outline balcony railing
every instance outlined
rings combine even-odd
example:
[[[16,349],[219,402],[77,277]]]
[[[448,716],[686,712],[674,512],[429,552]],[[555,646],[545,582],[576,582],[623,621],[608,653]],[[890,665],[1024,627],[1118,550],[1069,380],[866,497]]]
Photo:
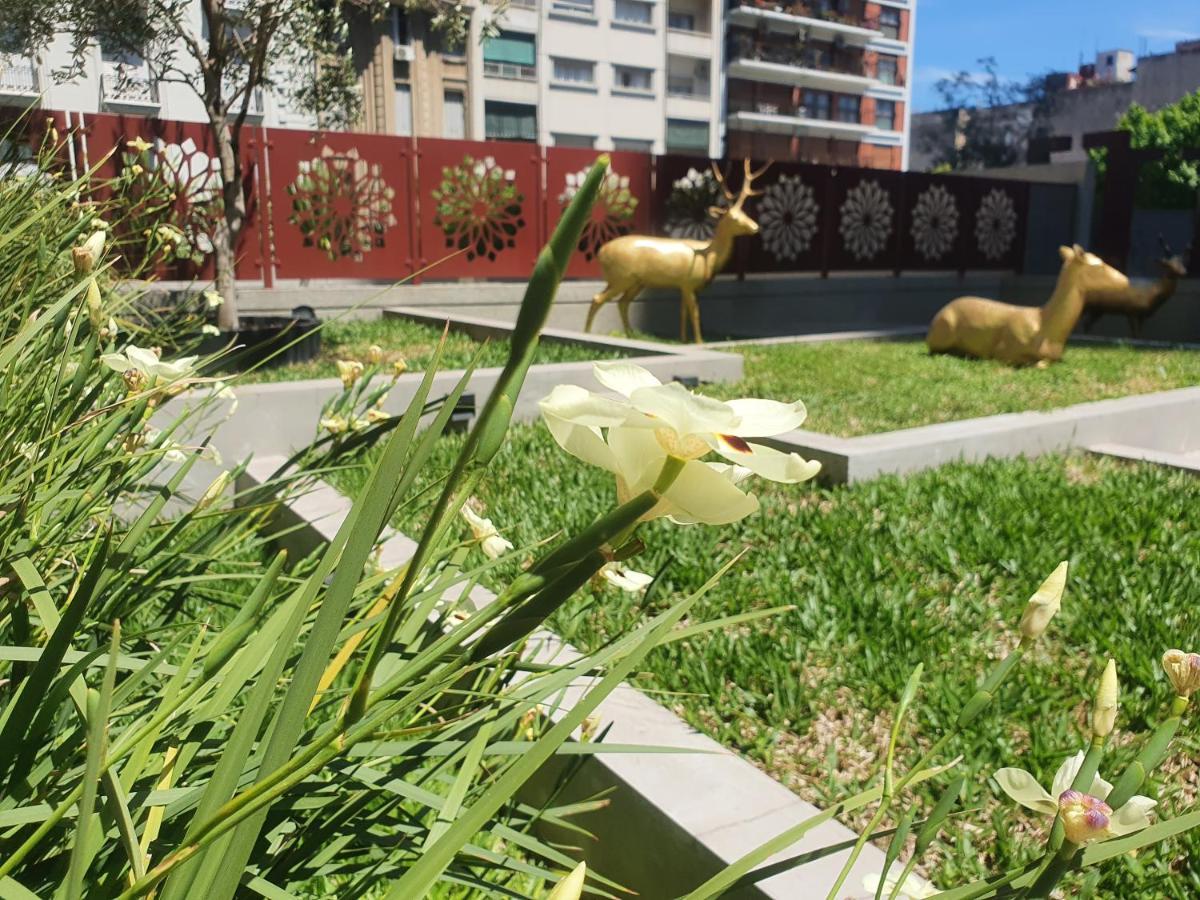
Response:
[[[0,53],[0,94],[28,96],[39,94],[39,81],[37,68],[31,58],[21,55]]]
[[[484,61],[483,66],[484,76],[525,81],[536,81],[537,75],[536,66],[523,65],[504,62]]]
[[[110,62],[106,61],[101,80],[101,90],[102,100],[105,104],[150,107],[159,106],[158,84],[152,77],[145,63],[137,64]]]
[[[538,0],[510,0],[509,5],[516,8],[537,9],[538,5]]]
[[[733,9],[742,6],[773,11],[804,18],[814,19],[857,28],[863,28],[874,31],[880,31],[880,24],[877,16],[860,15],[856,16],[816,7],[803,2],[773,2],[773,0],[729,0],[729,8]]]
[[[708,99],[711,94],[710,84],[706,82],[701,82],[691,78],[681,77],[668,77],[667,88],[667,96],[686,98]]]
[[[727,58],[757,61],[863,77],[868,77],[868,70],[863,60],[831,59],[827,56],[808,48],[801,48],[793,44],[780,44],[757,42],[749,38],[739,39],[735,38],[730,44]]]

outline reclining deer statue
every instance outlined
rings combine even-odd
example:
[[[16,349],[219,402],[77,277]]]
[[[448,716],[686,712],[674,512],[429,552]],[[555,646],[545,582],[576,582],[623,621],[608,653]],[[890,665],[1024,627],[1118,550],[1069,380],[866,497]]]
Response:
[[[1063,265],[1054,291],[1049,301],[1042,307],[1019,306],[976,297],[960,297],[943,307],[933,319],[925,340],[931,353],[949,353],[1002,361],[1014,365],[1042,365],[1062,359],[1066,343],[1090,297],[1099,293],[1124,289],[1129,284],[1126,276],[1103,262],[1100,258],[1077,246],[1060,248]]]
[[[1175,294],[1179,279],[1186,276],[1188,268],[1186,258],[1173,253],[1163,237],[1159,234],[1159,240],[1165,255],[1157,262],[1162,272],[1157,280],[1149,283],[1129,284],[1125,289],[1110,292],[1106,291],[1089,295],[1083,323],[1084,331],[1090,331],[1097,321],[1107,314],[1125,315],[1127,319],[1131,337],[1136,338],[1140,337],[1145,321],[1156,313],[1161,306]]]
[[[751,170],[750,160],[744,160],[744,181],[737,196],[728,189],[724,176],[716,164],[712,164],[713,172],[730,205],[726,208],[712,207],[708,213],[718,219],[712,238],[708,241],[654,237],[642,235],[625,235],[607,243],[599,250],[598,257],[607,286],[593,298],[584,330],[590,331],[597,312],[608,301],[617,298],[622,323],[627,333],[632,331],[629,316],[629,305],[646,287],[677,288],[681,297],[680,326],[681,340],[686,341],[689,321],[695,343],[702,341],[697,292],[706,287],[726,264],[731,254],[735,236],[757,234],[758,226],[743,210],[744,200],[762,193],[751,190],[752,182],[763,175],[771,163],[756,172]]]

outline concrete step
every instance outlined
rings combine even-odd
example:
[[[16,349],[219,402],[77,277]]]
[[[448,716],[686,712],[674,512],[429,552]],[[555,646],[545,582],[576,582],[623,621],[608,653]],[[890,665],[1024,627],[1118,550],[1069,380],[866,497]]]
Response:
[[[1133,461],[1140,461],[1165,466],[1200,475],[1200,450],[1176,451],[1168,451],[1122,443],[1106,442],[1089,445],[1086,448],[1089,452]]]

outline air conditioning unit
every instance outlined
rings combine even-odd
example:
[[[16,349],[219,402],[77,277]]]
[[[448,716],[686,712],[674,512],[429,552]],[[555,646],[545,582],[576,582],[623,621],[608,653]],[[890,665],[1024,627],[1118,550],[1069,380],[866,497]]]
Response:
[[[412,46],[408,44],[395,44],[393,50],[394,61],[412,61],[414,58],[414,52]]]

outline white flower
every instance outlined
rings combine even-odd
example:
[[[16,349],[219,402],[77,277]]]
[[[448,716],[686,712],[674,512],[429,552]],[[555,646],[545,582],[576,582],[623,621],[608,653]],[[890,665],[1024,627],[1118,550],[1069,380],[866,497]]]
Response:
[[[894,211],[887,192],[875,179],[868,179],[849,190],[840,209],[841,220],[839,228],[846,250],[857,259],[865,261],[871,259],[884,250],[892,232]]]
[[[341,416],[322,417],[318,424],[320,429],[327,431],[331,434],[338,434],[344,432],[348,426],[347,420]]]
[[[214,325],[206,323],[202,326],[201,331],[202,334],[208,336],[220,336],[220,329]]]
[[[161,430],[152,426],[147,425],[143,430],[144,444],[152,448],[153,452],[161,453],[164,461],[172,463],[182,463],[187,459],[180,444],[169,438],[162,438]]]
[[[1115,813],[1103,803],[1113,786],[1096,773],[1087,792],[1072,791],[1072,786],[1086,755],[1081,751],[1063,762],[1054,776],[1050,792],[1046,791],[1029,772],[1016,768],[1001,768],[993,777],[1007,795],[1024,807],[1047,816],[1057,816],[1061,810],[1068,829],[1068,838],[1078,843],[1131,833],[1149,826],[1149,813],[1157,802],[1141,795],[1132,797]],[[1074,835],[1070,830],[1070,816],[1077,815],[1079,820]]]
[[[764,247],[778,259],[794,260],[809,250],[817,230],[818,205],[815,200],[813,189],[803,184],[799,176],[783,175],[765,191],[760,204],[759,221]]]
[[[600,570],[599,575],[610,584],[622,590],[632,593],[643,593],[653,580],[653,576],[630,569],[617,562],[608,562]]]
[[[100,356],[101,362],[112,370],[122,373],[133,370],[145,377],[149,387],[175,382],[188,377],[193,373],[197,356],[182,357],[173,361],[161,360],[153,350],[138,347],[130,343],[122,353],[107,353]]]
[[[759,509],[757,499],[736,486],[752,473],[783,484],[806,481],[816,475],[821,465],[798,456],[748,442],[745,438],[774,436],[798,428],[807,416],[804,404],[748,399],[721,402],[690,392],[678,383],[663,384],[645,368],[623,361],[596,363],[593,370],[599,383],[622,396],[620,400],[604,397],[573,385],[560,385],[539,404],[549,431],[563,449],[584,461],[608,470],[615,476],[621,503],[653,487],[669,455],[684,461],[682,470],[647,518],[667,516],[679,524],[725,524],[737,521]],[[716,452],[732,464],[699,461],[710,452]]]
[[[940,260],[953,246],[958,234],[959,213],[954,198],[943,185],[933,185],[920,194],[912,212],[912,235],[916,249],[928,261]]]
[[[938,895],[940,891],[930,883],[921,878],[914,873],[910,873],[905,879],[903,885],[899,888],[899,892],[894,894],[896,900],[924,900]],[[882,878],[878,873],[871,873],[863,878],[864,889],[873,896],[878,892],[881,879],[883,883],[882,896],[886,898],[893,896],[898,880],[898,875],[888,874],[886,878]]]
[[[217,400],[229,402],[230,406],[227,415],[233,415],[236,411],[238,407],[238,399],[236,394],[230,386],[222,381],[215,381],[212,386],[212,397]]]
[[[460,514],[467,523],[471,530],[475,539],[480,542],[482,552],[490,559],[495,559],[513,549],[513,544],[501,536],[491,520],[480,515],[474,510],[469,502],[460,507]]]
[[[219,308],[224,302],[223,296],[215,290],[209,290],[203,291],[202,295],[208,309],[213,309]]]
[[[1169,649],[1162,658],[1162,665],[1177,695],[1187,699],[1200,688],[1200,654],[1194,653],[1189,653],[1176,649]]]
[[[997,261],[1003,258],[1012,245],[1016,235],[1017,216],[1013,200],[1007,192],[999,189],[992,189],[982,200],[976,218],[975,233],[980,251],[990,260]]]
[[[337,360],[336,365],[340,378],[345,388],[348,389],[352,387],[362,375],[364,371],[364,366],[362,362],[357,360]]]

